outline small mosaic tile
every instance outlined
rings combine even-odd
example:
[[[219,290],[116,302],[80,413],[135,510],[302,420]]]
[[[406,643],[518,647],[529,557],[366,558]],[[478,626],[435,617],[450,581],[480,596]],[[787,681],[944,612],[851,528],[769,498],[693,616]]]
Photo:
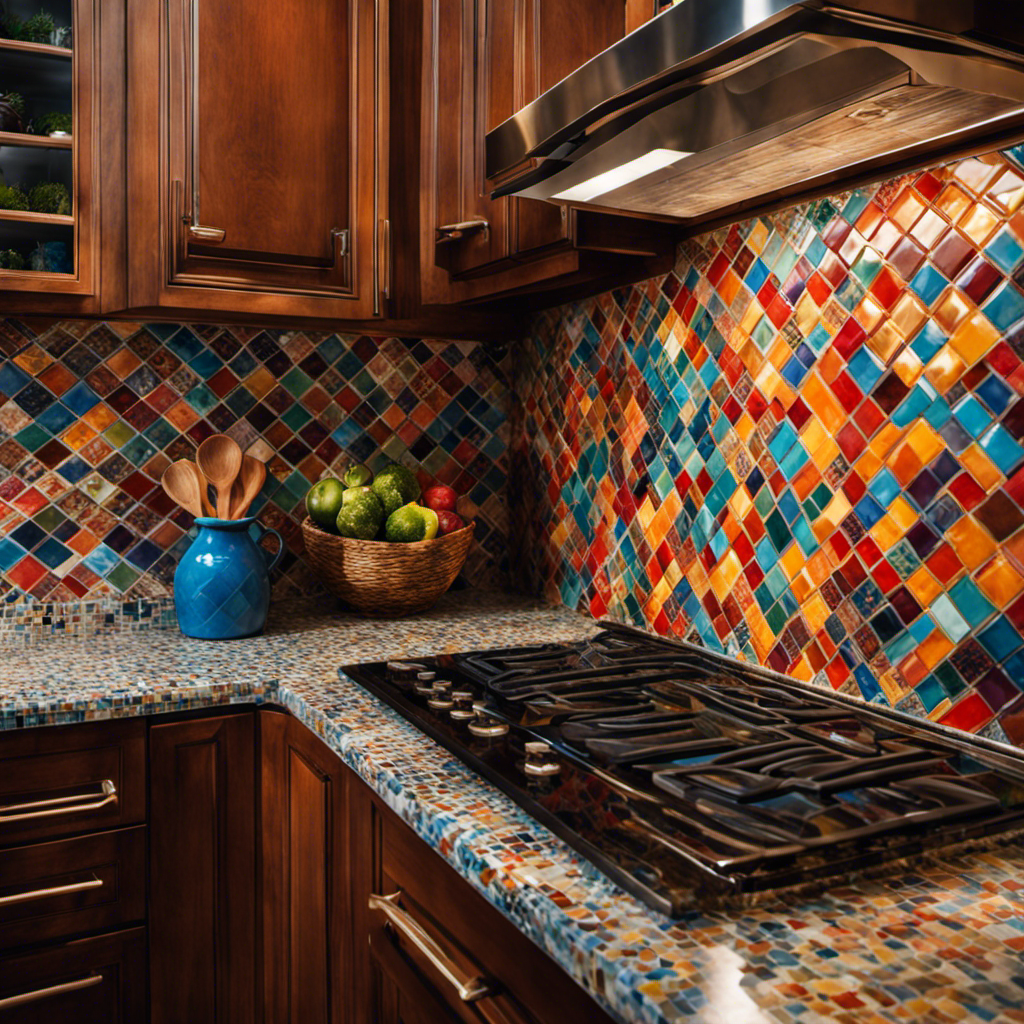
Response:
[[[194,457],[198,444],[214,432],[226,432],[268,467],[267,483],[253,505],[254,513],[285,537],[286,554],[274,576],[275,595],[313,593],[318,587],[304,561],[300,525],[309,484],[352,461],[368,461],[373,469],[394,460],[417,467],[423,483],[439,480],[470,496],[480,508],[473,547],[462,574],[462,584],[493,584],[507,577],[506,469],[507,459],[507,384],[500,356],[480,344],[200,325],[0,320],[0,601],[66,603],[87,598],[153,600],[169,595],[177,561],[188,545],[192,516],[175,506],[158,484],[170,461]]]
[[[995,843],[985,851],[933,857],[909,869],[896,864],[883,877],[844,884],[811,899],[794,895],[731,911],[690,911],[672,921],[633,899],[494,788],[337,670],[344,663],[490,646],[584,638],[596,630],[592,620],[569,611],[495,593],[447,594],[435,612],[394,624],[321,611],[313,601],[275,604],[266,636],[228,643],[202,643],[169,630],[138,633],[129,610],[119,635],[38,634],[29,642],[9,634],[0,661],[0,729],[266,701],[282,704],[325,741],[448,863],[623,1024],[849,1022],[983,1024],[1024,1020],[1022,957],[1024,946],[1024,859],[1018,843]]]
[[[545,313],[517,355],[512,451],[513,533],[522,585],[573,607],[670,633],[835,689],[1024,746],[1024,452],[1024,148],[966,160],[737,224],[685,242],[671,274]]]

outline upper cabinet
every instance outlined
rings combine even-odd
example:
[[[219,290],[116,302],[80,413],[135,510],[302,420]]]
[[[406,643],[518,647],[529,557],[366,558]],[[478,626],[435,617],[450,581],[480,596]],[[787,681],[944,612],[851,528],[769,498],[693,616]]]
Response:
[[[133,0],[129,5],[129,305],[134,309],[328,319],[370,319],[384,314],[390,260],[385,187],[388,155],[386,5],[377,0],[340,0],[313,4],[299,0]]]
[[[122,299],[118,286],[123,249],[123,133],[124,113],[123,6],[104,0],[9,0],[0,6],[0,311],[88,314],[100,311],[100,285],[109,286],[114,304]]]
[[[652,272],[652,262],[672,254],[674,238],[672,229],[654,219],[638,219],[578,210],[566,205],[513,197],[490,200],[491,184],[485,178],[484,139],[488,131],[624,35],[627,12],[623,0],[568,0],[556,4],[535,0],[424,0],[421,112],[421,269],[423,303],[457,303],[567,287],[616,276]]]

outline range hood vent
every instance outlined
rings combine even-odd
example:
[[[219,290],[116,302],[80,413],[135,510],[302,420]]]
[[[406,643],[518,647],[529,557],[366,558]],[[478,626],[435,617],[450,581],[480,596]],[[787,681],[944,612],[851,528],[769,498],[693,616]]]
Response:
[[[846,0],[841,4],[788,0],[683,0],[590,61],[486,136],[487,172],[495,196],[513,194],[696,222],[770,198],[842,183],[871,168],[894,168],[903,160],[933,161],[971,140],[995,139],[1012,130],[1024,131],[1024,22],[1016,2],[971,0]]]

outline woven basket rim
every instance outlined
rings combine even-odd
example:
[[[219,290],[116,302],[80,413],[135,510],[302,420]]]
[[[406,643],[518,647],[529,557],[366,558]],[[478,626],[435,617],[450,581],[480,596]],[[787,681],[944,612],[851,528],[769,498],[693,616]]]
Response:
[[[344,537],[339,534],[330,533],[317,524],[307,515],[301,523],[302,530],[310,530],[329,542],[335,542],[341,545],[374,550],[387,546],[389,549],[416,552],[428,546],[433,546],[440,542],[452,542],[468,533],[472,533],[475,527],[475,520],[472,520],[460,530],[444,535],[439,535],[432,539],[414,542],[391,542],[379,540],[366,540]]]

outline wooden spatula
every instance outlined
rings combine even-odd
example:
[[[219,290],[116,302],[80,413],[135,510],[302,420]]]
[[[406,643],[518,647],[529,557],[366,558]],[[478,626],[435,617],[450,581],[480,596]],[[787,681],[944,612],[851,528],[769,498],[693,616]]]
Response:
[[[176,502],[196,517],[202,516],[204,512],[200,486],[200,474],[195,464],[189,460],[182,459],[171,464],[164,472],[161,478],[162,485],[166,493]]]
[[[243,459],[240,447],[232,438],[222,434],[215,434],[203,441],[198,448],[196,460],[200,471],[216,490],[216,508],[218,517],[224,519],[230,518],[231,488],[240,471]]]
[[[230,502],[230,518],[237,519],[244,517],[254,499],[259,493],[266,479],[267,472],[265,463],[249,455],[244,455],[241,470],[232,487]]]

